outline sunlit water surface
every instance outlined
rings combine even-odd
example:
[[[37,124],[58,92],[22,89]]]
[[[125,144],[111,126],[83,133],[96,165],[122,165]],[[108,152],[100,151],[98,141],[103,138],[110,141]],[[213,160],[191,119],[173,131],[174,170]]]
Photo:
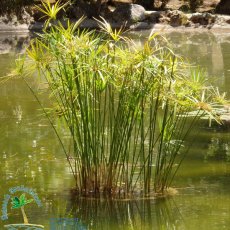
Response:
[[[74,181],[64,157],[61,147],[52,129],[40,110],[39,106],[23,81],[19,79],[8,81],[0,86],[0,187],[0,199],[4,200],[4,194],[8,194],[9,188],[22,185],[36,190],[43,204],[40,208],[33,204],[26,206],[26,212],[31,223],[43,224],[46,229],[50,229],[50,218],[59,216],[66,217],[72,216],[78,218],[76,228],[104,230],[111,229],[206,229],[212,230],[217,229],[229,229],[230,223],[230,135],[228,130],[208,128],[205,124],[196,128],[195,139],[191,138],[194,142],[191,150],[188,154],[180,169],[173,185],[178,190],[178,194],[170,198],[130,201],[92,200],[74,200],[69,191],[74,185]],[[176,52],[207,70],[210,81],[230,94],[230,33],[213,34],[206,32],[198,32],[188,33],[172,32],[165,35],[172,44]],[[9,73],[14,66],[14,61],[18,52],[23,52],[22,43],[28,41],[27,35],[0,35],[0,48],[1,52],[0,59],[0,76],[2,77]],[[0,223],[0,229],[5,224],[22,222],[21,213],[17,210],[12,210],[8,204],[9,219]],[[49,98],[48,93],[41,94],[41,100],[44,106],[49,106]],[[37,87],[36,79],[30,79],[30,83]]]

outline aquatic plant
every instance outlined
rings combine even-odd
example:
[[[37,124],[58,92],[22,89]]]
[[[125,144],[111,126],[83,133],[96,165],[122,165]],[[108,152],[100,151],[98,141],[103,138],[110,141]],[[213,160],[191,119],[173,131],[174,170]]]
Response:
[[[50,1],[46,1],[46,2],[41,1],[42,6],[41,7],[37,5],[35,8],[39,11],[43,13],[45,15],[40,18],[48,17],[47,18],[45,26],[47,27],[52,20],[56,20],[57,15],[59,11],[63,9],[65,6],[69,4],[69,2],[63,3],[65,4],[60,4],[60,0],[59,0],[55,3],[51,4]]]
[[[18,61],[18,74],[22,77],[40,104],[39,95],[30,85],[27,79],[35,69],[40,79],[44,79],[49,88],[53,107],[52,111],[42,108],[50,122],[62,146],[76,183],[77,194],[97,196],[101,194],[123,196],[160,194],[164,193],[171,184],[176,173],[188,149],[186,139],[197,119],[205,112],[218,121],[212,109],[216,100],[216,93],[213,97],[213,88],[204,85],[203,71],[194,71],[167,47],[161,47],[157,39],[158,35],[152,32],[141,47],[137,46],[134,41],[122,35],[122,30],[113,30],[110,25],[103,19],[98,22],[101,28],[101,34],[94,31],[81,30],[78,28],[83,19],[82,18],[74,24],[68,21],[66,29],[61,23],[45,29],[39,37],[32,40],[24,58]],[[71,145],[68,151],[61,137],[61,131],[55,124],[57,118],[61,125],[69,130]],[[192,117],[190,111],[195,111]]]

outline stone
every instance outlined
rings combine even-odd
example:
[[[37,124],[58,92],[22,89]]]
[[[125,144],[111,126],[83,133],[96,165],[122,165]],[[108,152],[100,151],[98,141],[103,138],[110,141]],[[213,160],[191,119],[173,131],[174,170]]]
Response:
[[[89,18],[86,19],[81,23],[79,27],[82,28],[88,28],[92,29],[99,28],[98,23],[93,19],[87,19]]]
[[[169,24],[170,22],[170,17],[167,12],[162,12],[164,13],[161,13],[159,17],[158,22],[164,24]]]
[[[112,14],[112,18],[116,21],[121,21],[125,23],[125,22],[132,23],[138,22],[142,21],[146,19],[145,8],[137,4],[120,4],[122,5],[118,5],[116,9],[114,10]]]
[[[157,23],[159,20],[159,19],[161,12],[159,11],[145,11],[145,16],[147,20],[153,23]]]
[[[199,23],[199,24],[204,26],[215,23],[217,17],[215,15],[208,13],[194,13],[194,15],[193,13],[189,19],[192,23],[196,24]]]
[[[67,10],[67,12],[66,12],[69,18],[79,19],[80,18],[86,15],[86,14],[80,7],[76,6],[70,6]]]
[[[195,23],[194,26],[194,28],[199,28],[200,26],[200,24],[199,23]]]
[[[153,25],[146,22],[139,22],[137,23],[136,23],[130,26],[130,29],[135,30],[147,30],[152,29],[153,26],[151,26]]]
[[[34,19],[28,11],[27,13],[27,11],[24,7],[22,10],[21,16],[22,17],[18,18],[19,23],[23,24],[24,23],[29,25],[30,24],[34,23]]]
[[[169,11],[167,14],[167,18],[168,16],[170,18],[170,22],[169,22],[171,26],[175,27],[184,25],[188,24],[188,17],[182,12],[177,10],[175,11]]]
[[[190,8],[188,4],[186,4],[182,5],[179,9],[181,11],[185,12],[189,12],[190,10]]]

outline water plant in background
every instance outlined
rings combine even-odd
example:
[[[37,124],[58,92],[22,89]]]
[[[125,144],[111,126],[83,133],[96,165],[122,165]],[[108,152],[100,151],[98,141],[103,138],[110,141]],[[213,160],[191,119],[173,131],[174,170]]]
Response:
[[[56,3],[52,4],[48,1],[44,2],[45,1],[41,1],[42,6],[41,7],[37,5],[35,8],[39,11],[45,15],[41,18],[47,17],[46,23],[45,25],[46,27],[49,26],[50,21],[55,20],[56,20],[57,15],[65,6],[69,4],[68,0],[66,3],[62,4],[60,4],[60,0],[58,0]]]
[[[122,30],[113,30],[109,24],[103,19],[99,23],[103,32],[98,34],[94,31],[80,30],[78,27],[83,18],[75,23],[68,22],[66,29],[60,22],[49,29],[47,26],[39,37],[32,40],[24,58],[18,62],[18,73],[24,80],[40,104],[39,95],[30,85],[27,79],[33,71],[49,86],[50,94],[53,105],[53,111],[43,109],[61,143],[76,183],[76,192],[81,195],[87,195],[98,196],[102,194],[110,196],[122,196],[164,194],[170,186],[187,150],[186,139],[199,117],[205,113],[218,120],[212,109],[215,105],[216,97],[213,92],[213,88],[203,84],[202,71],[194,71],[167,47],[161,47],[157,39],[157,34],[151,32],[142,47],[138,47],[134,41],[122,35]],[[62,126],[69,130],[71,145],[69,149],[64,145],[60,131],[55,124],[58,118]],[[191,117],[190,111],[195,111]]]

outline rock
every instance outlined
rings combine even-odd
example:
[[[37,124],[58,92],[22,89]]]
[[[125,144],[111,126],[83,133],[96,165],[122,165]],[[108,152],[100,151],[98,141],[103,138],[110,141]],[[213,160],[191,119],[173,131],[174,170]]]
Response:
[[[23,24],[24,23],[29,25],[30,24],[34,23],[34,19],[30,14],[24,7],[22,10],[21,16],[22,17],[18,18],[19,23]]]
[[[194,13],[194,15],[193,13],[189,19],[192,23],[196,24],[199,23],[201,25],[206,26],[210,24],[213,24],[216,20],[216,16],[212,14],[208,13]]]
[[[153,25],[146,22],[139,22],[137,23],[136,23],[130,26],[130,29],[135,30],[147,30],[152,29],[153,26],[151,26]]]
[[[189,12],[190,10],[190,8],[188,4],[186,4],[182,5],[179,9],[181,11],[185,12]]]
[[[164,24],[168,24],[174,27],[183,26],[191,26],[191,24],[188,19],[188,16],[184,13],[178,10],[173,11],[169,10],[168,11],[161,13],[159,18],[159,22]]]
[[[116,21],[119,21],[131,23],[138,22],[142,21],[146,19],[145,8],[137,4],[121,4],[116,8],[112,14],[112,18]]]
[[[169,24],[170,22],[170,17],[164,12],[160,14],[159,19],[158,18],[159,23],[165,24]]]
[[[110,21],[112,17],[112,14],[115,9],[115,8],[116,7],[112,6],[109,5],[105,3],[101,5],[100,13],[100,17],[101,16],[107,20],[108,21]]]
[[[153,23],[155,23],[159,21],[159,19],[161,12],[157,11],[145,11],[145,16],[147,20]]]
[[[193,24],[189,21],[188,21],[185,26],[187,27],[191,27],[192,25]]]
[[[188,24],[188,17],[182,12],[177,10],[175,11],[169,11],[167,14],[167,18],[168,16],[170,18],[170,22],[169,22],[171,26],[175,27],[184,25]]]
[[[80,18],[83,16],[87,15],[86,14],[80,7],[76,6],[70,6],[67,11],[68,12],[66,12],[69,18],[79,19]]]
[[[33,16],[35,22],[43,22],[48,18],[43,16],[45,15],[40,11],[35,8],[34,8],[32,12],[32,16]]]
[[[91,19],[85,19],[80,25],[79,27],[82,28],[88,28],[92,29],[99,28],[98,24],[95,20]]]
[[[200,24],[199,23],[195,23],[194,26],[194,28],[199,28],[200,26]]]
[[[230,16],[226,15],[217,15],[216,21],[215,22],[215,26],[229,26],[230,22]]]
[[[208,24],[206,28],[208,29],[212,29],[212,28],[214,24],[209,24],[209,26]]]

